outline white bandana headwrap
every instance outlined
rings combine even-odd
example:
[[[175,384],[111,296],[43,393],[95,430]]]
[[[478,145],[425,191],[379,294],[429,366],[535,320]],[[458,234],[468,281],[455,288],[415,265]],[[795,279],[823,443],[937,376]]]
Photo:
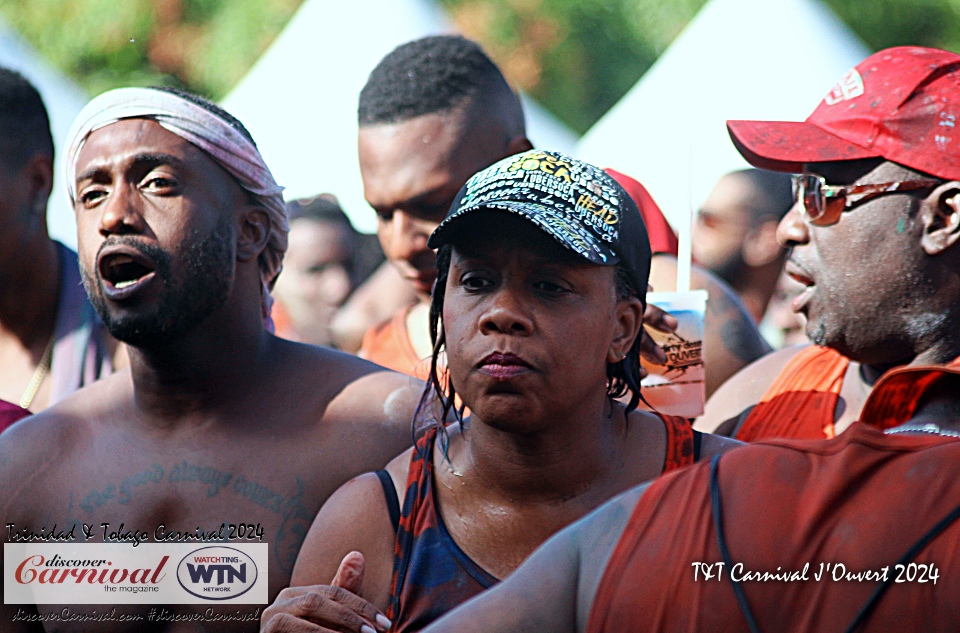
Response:
[[[92,132],[123,119],[142,118],[154,120],[166,129],[201,149],[236,179],[243,188],[254,196],[268,214],[271,222],[269,241],[260,258],[260,271],[263,284],[265,319],[272,303],[269,290],[281,270],[283,256],[286,250],[289,225],[282,196],[283,187],[277,184],[254,144],[225,120],[206,109],[173,93],[149,88],[121,88],[104,93],[94,99],[79,113],[70,130],[65,161],[65,177],[71,204],[75,204],[77,194],[75,181],[77,159],[86,140]]]

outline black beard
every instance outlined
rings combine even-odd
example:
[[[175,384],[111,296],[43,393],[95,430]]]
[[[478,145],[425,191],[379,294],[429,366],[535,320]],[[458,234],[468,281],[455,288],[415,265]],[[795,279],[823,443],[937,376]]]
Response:
[[[112,315],[103,296],[99,268],[95,279],[81,266],[81,272],[84,285],[91,302],[113,337],[133,347],[150,349],[168,345],[195,328],[226,302],[234,271],[233,233],[229,218],[224,218],[204,241],[190,243],[182,255],[183,279],[175,280],[172,270],[172,256],[155,245],[144,245],[136,237],[122,236],[106,240],[100,248],[120,244],[134,248],[154,261],[156,278],[163,286],[158,306],[153,311],[119,317]]]

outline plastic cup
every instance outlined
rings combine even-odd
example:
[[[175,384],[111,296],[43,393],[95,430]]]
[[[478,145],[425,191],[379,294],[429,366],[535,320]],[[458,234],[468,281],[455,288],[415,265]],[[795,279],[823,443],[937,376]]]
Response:
[[[708,294],[706,290],[693,290],[682,292],[647,293],[647,301],[670,313],[679,321],[678,329],[672,333],[665,333],[649,328],[645,329],[666,354],[668,359],[664,365],[651,364],[641,357],[641,364],[649,373],[641,384],[641,394],[654,409],[664,414],[692,418],[703,414],[705,399],[705,374],[703,356],[704,316]]]

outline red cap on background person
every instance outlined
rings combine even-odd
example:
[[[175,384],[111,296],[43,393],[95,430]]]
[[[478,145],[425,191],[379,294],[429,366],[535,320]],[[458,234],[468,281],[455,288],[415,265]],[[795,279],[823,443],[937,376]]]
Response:
[[[805,122],[727,121],[728,129],[736,148],[754,166],[777,171],[801,173],[804,163],[880,158],[948,180],[960,178],[960,129],[956,126],[960,113],[960,55],[942,50],[919,47],[895,47],[875,53],[845,74]]]
[[[647,190],[640,182],[629,176],[609,168],[604,168],[605,172],[620,184],[636,204],[644,221],[653,254],[663,253],[678,256],[678,239],[659,207]]]

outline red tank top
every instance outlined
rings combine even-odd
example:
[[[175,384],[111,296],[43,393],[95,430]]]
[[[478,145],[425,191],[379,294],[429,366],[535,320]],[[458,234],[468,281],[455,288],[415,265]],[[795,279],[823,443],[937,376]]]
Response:
[[[761,631],[844,631],[880,582],[873,577],[860,581],[846,581],[843,573],[876,572],[900,573],[892,565],[960,502],[960,442],[956,438],[914,435],[885,435],[873,426],[890,426],[894,412],[884,402],[901,408],[908,399],[915,405],[919,392],[915,376],[900,382],[900,399],[883,400],[888,391],[879,383],[865,406],[863,420],[835,439],[821,441],[767,440],[724,454],[716,466],[725,538],[738,579],[748,572],[797,573],[808,580],[742,581],[743,590]],[[588,623],[587,632],[747,630],[730,581],[730,568],[706,581],[698,564],[721,562],[710,497],[710,464],[704,463],[656,480],[640,499],[612,555],[597,592]],[[960,567],[960,522],[954,522],[924,547],[914,559],[917,564],[934,565],[940,573],[937,583],[905,582],[891,585],[865,623],[869,630],[910,631],[954,631],[960,610],[960,575],[953,572]],[[836,582],[837,564],[844,565]]]
[[[783,369],[747,417],[736,435],[736,439],[747,442],[770,438],[827,439],[835,436],[834,420],[844,377],[850,360],[831,348],[810,346],[797,353]],[[959,357],[947,365],[955,366],[960,362]],[[886,397],[896,397],[888,389]]]
[[[450,535],[439,512],[434,487],[433,450],[437,433],[434,427],[419,440],[412,456],[396,539],[390,602],[386,616],[394,622],[391,631],[404,633],[421,630],[451,610],[500,581],[479,566],[463,552]],[[692,428],[686,419],[662,416],[667,433],[664,473],[694,463],[694,444]]]

